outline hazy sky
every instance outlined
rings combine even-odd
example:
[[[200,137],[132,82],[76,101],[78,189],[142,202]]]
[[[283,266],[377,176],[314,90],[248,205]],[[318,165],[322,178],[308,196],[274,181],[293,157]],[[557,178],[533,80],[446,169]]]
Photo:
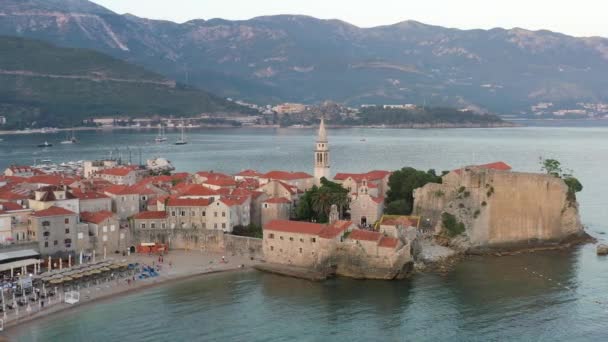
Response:
[[[222,18],[227,19],[248,19],[256,16],[278,14],[304,14],[326,19],[331,18],[341,19],[362,27],[390,24],[409,19],[431,24],[465,29],[502,27],[507,28],[519,27],[531,29],[547,29],[577,36],[608,36],[608,1],[604,0],[92,0],[118,13],[130,13],[143,17],[183,22],[192,19]]]

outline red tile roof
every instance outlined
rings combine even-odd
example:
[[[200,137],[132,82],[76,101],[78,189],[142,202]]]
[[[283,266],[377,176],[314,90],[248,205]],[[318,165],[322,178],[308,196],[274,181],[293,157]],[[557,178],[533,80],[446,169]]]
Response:
[[[240,205],[244,204],[249,197],[239,196],[235,196],[237,197],[222,198],[219,200],[228,206],[230,207],[233,206]]]
[[[334,225],[328,226],[327,226],[319,233],[319,237],[323,238],[332,239],[344,232],[344,231],[352,225],[352,221],[338,221],[333,224]]]
[[[380,180],[392,173],[389,171],[379,170],[375,170],[365,173],[337,173],[333,180],[345,180],[350,177],[357,182],[359,182],[366,178],[369,181],[373,181]]]
[[[476,165],[472,165],[464,167],[465,169],[468,168],[473,168],[488,169],[502,171],[509,171],[513,168],[512,167],[505,163],[501,161],[497,161],[499,162],[487,163],[489,164]],[[452,170],[457,174],[461,174],[463,168],[459,168],[461,169]]]
[[[95,199],[110,198],[104,194],[94,191],[88,191],[84,192],[79,189],[75,189],[71,192],[75,197],[80,199],[83,200]]]
[[[311,235],[318,235],[325,227],[325,225],[321,224],[297,221],[281,220],[273,220],[265,225],[264,228],[265,230],[278,231],[292,233],[297,233]]]
[[[355,240],[372,241],[378,241],[382,236],[382,234],[378,232],[366,230],[356,229],[354,229],[347,238]]]
[[[30,192],[19,191],[15,189],[10,189],[6,190],[0,191],[0,199],[8,201],[23,200],[28,199],[30,196]]]
[[[249,169],[246,170],[244,170],[236,174],[236,176],[247,177],[259,177],[264,175],[255,170]]]
[[[54,206],[51,207],[47,209],[34,212],[32,215],[36,217],[41,217],[60,216],[75,215],[77,214],[71,211],[60,207]]]
[[[63,185],[69,185],[79,180],[75,178],[65,177],[58,175],[37,175],[28,178],[25,182],[31,184],[42,184],[58,186]]]
[[[139,213],[131,217],[134,219],[163,219],[167,218],[167,213],[164,211],[144,211]]]
[[[116,195],[125,194],[124,191],[128,190],[129,187],[125,185],[114,185],[107,187],[103,190],[105,192],[103,193],[108,193]]]
[[[193,197],[198,196],[202,197],[203,196],[217,196],[218,192],[212,189],[206,187],[199,184],[188,184],[179,187],[178,196],[191,196]]]
[[[171,207],[196,207],[207,206],[212,202],[208,199],[185,199],[172,197],[168,199],[166,206]]]
[[[209,178],[202,183],[216,186],[225,187],[232,187],[236,186],[236,182],[235,180],[231,178],[220,177],[217,177],[213,178]]]
[[[279,204],[289,204],[292,202],[288,199],[283,197],[274,197],[276,198],[271,198],[267,200],[264,201],[264,203]]]
[[[99,174],[124,177],[128,175],[132,172],[134,171],[133,168],[122,167],[118,167],[116,168],[112,168],[101,170],[97,173]]]
[[[92,223],[99,224],[108,219],[113,217],[113,213],[109,211],[101,211],[97,212],[82,212],[80,213],[80,217],[81,221],[86,222]]]
[[[2,202],[0,205],[1,209],[5,211],[11,211],[22,210],[24,209],[23,206],[16,203],[10,202]]]
[[[395,238],[389,237],[385,237],[384,235],[378,244],[379,247],[392,248],[396,248],[398,244],[398,240]]]
[[[270,171],[262,176],[262,178],[281,180],[285,181],[312,178],[313,176],[304,172],[297,172],[275,171]]]

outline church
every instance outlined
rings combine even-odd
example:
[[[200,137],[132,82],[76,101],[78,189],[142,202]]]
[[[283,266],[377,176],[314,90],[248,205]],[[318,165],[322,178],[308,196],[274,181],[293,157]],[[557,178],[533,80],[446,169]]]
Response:
[[[381,218],[384,210],[384,198],[388,189],[388,182],[391,172],[380,170],[375,170],[365,173],[338,173],[333,179],[333,181],[342,185],[345,189],[349,190],[350,208],[350,219],[356,224],[361,227],[368,227]],[[320,124],[314,150],[314,181],[315,185],[320,186],[321,178],[331,179],[330,156],[330,151],[328,138],[324,118],[322,118]]]

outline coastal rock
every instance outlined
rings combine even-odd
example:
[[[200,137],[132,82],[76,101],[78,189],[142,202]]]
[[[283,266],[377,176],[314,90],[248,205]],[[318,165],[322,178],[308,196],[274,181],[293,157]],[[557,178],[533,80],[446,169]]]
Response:
[[[597,255],[608,255],[608,245],[606,244],[599,244],[597,247]]]
[[[449,240],[449,247],[467,251],[480,251],[515,250],[562,243],[586,235],[581,224],[578,209],[578,202],[568,197],[568,188],[562,179],[544,174],[526,173],[473,168],[469,168],[451,172],[443,177],[443,184],[428,184],[414,192],[414,214],[430,218],[435,225],[436,233]],[[446,233],[443,226],[443,216],[445,212],[464,228],[464,232],[456,232],[455,236]]]

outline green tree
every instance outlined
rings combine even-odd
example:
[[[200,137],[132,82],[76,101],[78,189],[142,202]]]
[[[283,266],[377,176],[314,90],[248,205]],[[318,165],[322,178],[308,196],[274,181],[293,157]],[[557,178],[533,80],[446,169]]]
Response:
[[[568,192],[567,196],[570,201],[576,201],[576,193],[583,190],[583,186],[578,179],[573,176],[571,169],[566,173],[562,170],[561,163],[554,159],[543,159],[541,156],[541,170],[549,174],[559,178],[563,179],[565,183],[568,187]]]
[[[413,206],[413,191],[417,188],[421,187],[428,183],[441,183],[441,177],[436,175],[436,171],[432,169],[426,172],[409,167],[405,167],[400,170],[393,172],[389,179],[389,189],[387,193],[386,204],[386,210],[387,214],[406,215],[411,214]]]
[[[541,157],[541,171],[543,171],[547,173],[556,177],[561,177],[562,171],[560,162],[554,159],[542,159]]]
[[[341,186],[340,184],[329,181],[322,177],[320,187],[314,186],[303,194],[296,208],[296,216],[298,220],[307,221],[327,222],[330,210],[332,205],[337,205],[340,212],[342,213],[347,209],[349,201],[348,198],[348,191]]]

